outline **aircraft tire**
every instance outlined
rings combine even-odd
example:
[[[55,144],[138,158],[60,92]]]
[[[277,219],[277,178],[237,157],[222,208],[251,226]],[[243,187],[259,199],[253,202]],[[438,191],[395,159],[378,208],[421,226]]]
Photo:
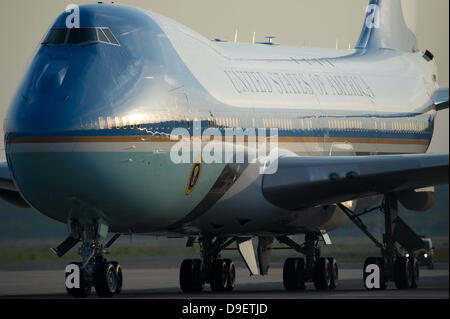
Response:
[[[306,279],[306,275],[305,262],[304,258],[296,258],[297,262],[296,278],[297,280],[297,290],[304,290],[306,286],[305,285]]]
[[[415,289],[418,287],[419,281],[419,264],[416,258],[414,257],[410,257],[409,260],[410,273],[411,279],[411,283],[410,287],[411,289]]]
[[[227,266],[226,262],[222,259],[216,259],[212,264],[211,268],[210,279],[210,286],[213,291],[224,291],[226,288],[228,280],[228,275]]]
[[[409,258],[405,257],[397,257],[394,264],[394,281],[397,288],[398,289],[407,289],[411,287],[412,283],[412,278],[411,269],[410,265]]]
[[[236,273],[235,266],[231,259],[225,259],[225,261],[227,269],[227,284],[225,290],[227,291],[231,291],[233,290],[235,285]]]
[[[116,271],[116,267],[110,262],[100,262],[96,267],[94,277],[95,288],[98,296],[105,298],[112,297],[115,293],[117,288],[118,280]]]
[[[316,262],[314,266],[314,285],[316,289],[321,290],[328,289],[330,286],[331,278],[331,274],[329,260],[326,258],[319,258]]]
[[[285,261],[283,268],[283,283],[286,290],[296,290],[297,288],[297,266],[298,262],[296,258],[287,258]]]
[[[330,266],[330,283],[329,288],[332,289],[336,289],[338,285],[339,272],[337,263],[335,258],[329,257],[328,259]]]
[[[180,271],[179,276],[180,287],[183,292],[193,292],[195,289],[194,272],[194,268],[195,264],[193,260],[189,259],[184,259],[180,267]]]
[[[117,280],[117,285],[116,289],[114,293],[116,294],[120,294],[122,290],[123,282],[123,274],[121,266],[117,261],[112,261],[111,264],[113,264],[114,267],[116,272]]]
[[[203,290],[204,286],[204,282],[202,281],[201,274],[203,270],[203,264],[202,260],[198,259],[194,259],[196,260],[193,260],[194,265],[193,266],[193,282],[194,286],[193,287],[193,291],[198,292],[204,291]]]

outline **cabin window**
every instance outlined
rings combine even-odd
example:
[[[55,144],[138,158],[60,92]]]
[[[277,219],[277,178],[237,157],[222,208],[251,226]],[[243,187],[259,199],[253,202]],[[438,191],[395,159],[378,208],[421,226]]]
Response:
[[[101,130],[105,129],[105,119],[103,117],[99,117],[99,126]]]
[[[107,125],[108,129],[112,129],[114,124],[114,122],[112,118],[111,117],[107,117]]]

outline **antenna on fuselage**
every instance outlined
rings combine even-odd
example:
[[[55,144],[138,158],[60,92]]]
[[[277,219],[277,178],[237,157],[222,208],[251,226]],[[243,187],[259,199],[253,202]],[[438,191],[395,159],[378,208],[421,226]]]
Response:
[[[255,44],[256,36],[256,32],[254,31],[253,35],[252,44]]]
[[[238,29],[236,29],[235,34],[234,43],[237,43],[238,35]]]
[[[336,38],[336,50],[340,49],[339,48],[339,40],[340,39]]]
[[[265,42],[257,42],[257,44],[271,45],[275,45],[278,46],[279,44],[272,41],[277,37],[273,36],[266,36],[267,41]]]

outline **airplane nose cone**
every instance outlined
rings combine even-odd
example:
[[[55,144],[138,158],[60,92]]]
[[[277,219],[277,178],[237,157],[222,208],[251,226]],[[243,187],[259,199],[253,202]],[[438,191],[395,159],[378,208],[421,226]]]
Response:
[[[52,91],[52,89],[55,89],[59,87],[61,83],[61,81],[57,74],[53,73],[49,74],[47,74],[43,75],[37,85],[38,90],[43,93],[47,93]]]
[[[40,94],[49,94],[55,90],[57,90],[62,84],[64,80],[65,76],[67,72],[68,66],[66,63],[50,63],[52,64],[47,64],[38,79],[36,84],[36,88]]]
[[[33,59],[11,104],[5,123],[5,143],[7,160],[15,182],[21,193],[34,208],[53,218],[64,222],[74,212],[87,215],[98,214],[106,218],[125,218],[120,223],[125,226],[131,214],[111,213],[120,210],[125,197],[130,204],[129,210],[148,221],[148,202],[137,203],[139,199],[156,192],[149,191],[147,184],[156,177],[160,179],[161,171],[150,168],[145,176],[136,170],[142,161],[134,157],[136,151],[125,149],[118,150],[125,137],[145,134],[137,124],[142,121],[160,119],[153,113],[174,106],[173,90],[181,88],[172,79],[186,78],[192,79],[163,32],[147,13],[131,8],[112,5],[86,5],[80,7],[81,19],[81,29],[86,29],[90,37],[96,29],[99,41],[77,42],[77,35],[70,41],[71,31],[66,34],[64,43],[44,42]],[[62,14],[50,30],[65,28],[66,15]],[[112,43],[103,30],[109,30],[117,41]],[[184,189],[185,180],[183,174],[173,174],[184,179],[179,185]],[[157,218],[151,218],[149,225],[157,227]],[[143,180],[140,187],[135,191],[137,177]],[[124,231],[135,225],[130,224]],[[171,201],[162,201],[163,205]],[[120,170],[121,176],[115,175]]]
[[[50,135],[70,131],[77,131],[92,127],[102,113],[107,113],[104,109],[112,104],[107,95],[111,91],[103,89],[111,87],[113,79],[111,77],[102,79],[102,75],[108,74],[105,64],[102,60],[97,47],[74,48],[71,55],[53,53],[59,49],[43,47],[30,69],[12,102],[7,119],[7,127],[6,132],[32,136],[37,135]]]

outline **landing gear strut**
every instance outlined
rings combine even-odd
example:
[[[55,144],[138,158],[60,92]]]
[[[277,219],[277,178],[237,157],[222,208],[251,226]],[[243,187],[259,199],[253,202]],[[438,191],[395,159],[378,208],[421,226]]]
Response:
[[[123,277],[121,266],[118,262],[109,262],[104,258],[104,254],[112,244],[119,236],[117,233],[106,245],[101,244],[100,238],[106,238],[108,228],[103,221],[96,219],[81,222],[77,220],[70,220],[71,234],[68,239],[56,249],[51,249],[60,257],[63,255],[78,242],[82,240],[82,244],[78,252],[82,258],[82,262],[68,264],[76,266],[79,270],[79,285],[76,287],[68,287],[66,282],[66,289],[69,294],[76,298],[83,298],[87,297],[91,294],[92,288],[95,288],[96,292],[99,297],[111,297],[116,294],[120,293],[122,289]],[[70,275],[66,273],[66,279]]]
[[[199,241],[202,259],[185,259],[182,263],[180,269],[180,286],[183,292],[201,292],[205,284],[210,283],[210,288],[214,291],[231,291],[234,287],[236,275],[234,263],[229,259],[224,259],[220,258],[220,252],[235,241],[234,239],[227,239],[219,237],[215,238],[209,237],[201,237]],[[188,246],[194,243],[188,241]]]
[[[311,232],[305,234],[305,243],[301,245],[298,244],[288,237],[284,236],[277,237],[278,241],[287,245],[304,255],[306,259],[302,258],[290,258],[286,259],[283,269],[283,283],[286,290],[302,290],[306,287],[305,283],[312,281],[316,289],[324,290],[325,289],[335,289],[338,285],[338,268],[336,260],[332,258],[321,257],[320,253],[319,240],[320,233]]]
[[[385,194],[381,209],[384,213],[385,229],[385,233],[383,236],[383,242],[381,243],[368,231],[362,220],[349,209],[341,204],[337,204],[342,210],[375,244],[381,251],[381,257],[371,257],[367,258],[364,264],[363,279],[367,289],[374,289],[367,286],[366,280],[370,274],[365,271],[369,265],[377,265],[380,271],[379,286],[380,289],[387,289],[389,281],[394,281],[395,285],[398,289],[413,289],[417,288],[419,280],[419,270],[418,263],[414,255],[413,251],[421,247],[422,243],[418,235],[405,224],[397,215],[398,207],[397,200],[394,194]],[[402,256],[397,248],[397,244],[404,247],[409,253],[409,257]]]

